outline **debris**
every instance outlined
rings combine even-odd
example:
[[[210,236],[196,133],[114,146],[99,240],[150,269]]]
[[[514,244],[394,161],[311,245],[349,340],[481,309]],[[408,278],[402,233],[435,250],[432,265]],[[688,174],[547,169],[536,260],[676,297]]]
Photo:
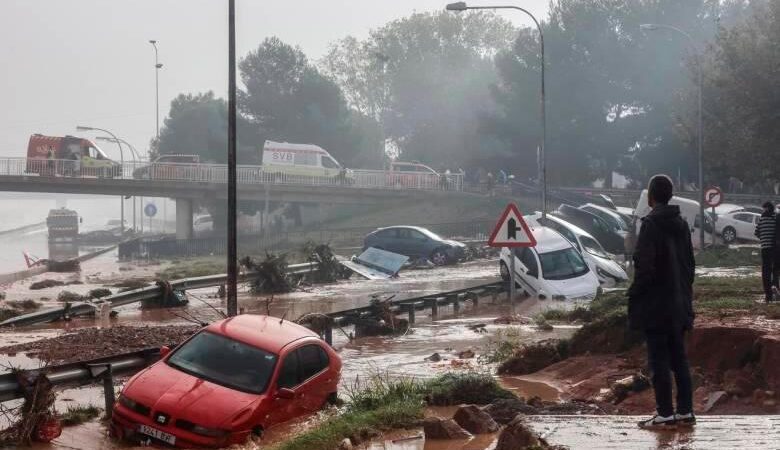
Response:
[[[59,286],[63,286],[66,284],[62,281],[49,279],[45,279],[43,280],[31,283],[29,287],[30,290],[39,290],[52,287]]]
[[[96,299],[106,297],[112,295],[112,293],[109,289],[103,288],[97,288],[90,290],[88,293],[88,297],[94,299]]]
[[[357,273],[371,280],[380,279],[386,279],[397,276],[397,275],[404,263],[408,260],[407,256],[401,255],[371,247],[358,256],[351,259],[351,261],[341,261],[342,264]]]
[[[409,330],[409,325],[407,319],[400,319],[396,316],[391,307],[389,302],[394,296],[389,297],[385,299],[380,299],[378,295],[372,295],[370,303],[371,311],[367,317],[361,317],[355,324],[355,333],[356,337],[374,336],[383,335],[392,335],[405,333]]]
[[[346,279],[350,277],[352,271],[341,264],[332,249],[328,244],[315,244],[310,241],[303,246],[303,254],[307,256],[308,262],[318,263],[318,270],[311,274],[311,282],[316,283],[332,283],[342,279]]]
[[[259,276],[251,285],[251,289],[253,293],[284,293],[292,291],[294,286],[286,273],[288,265],[285,254],[278,255],[267,252],[264,261],[258,262],[250,257],[246,257],[240,260],[239,263],[249,271],[257,272]]]
[[[486,324],[482,323],[478,323],[480,324],[476,324],[468,326],[468,328],[476,333],[481,334],[487,333],[486,326]]]
[[[178,290],[174,290],[168,281],[159,280],[155,283],[160,289],[160,295],[152,299],[142,301],[142,308],[160,308],[179,307],[188,304],[189,302],[184,291]]]
[[[464,405],[459,407],[454,416],[453,420],[464,429],[472,434],[483,434],[492,433],[498,431],[499,427],[490,415],[475,405]]]
[[[110,286],[121,290],[118,292],[124,292],[137,289],[143,288],[148,286],[149,282],[143,279],[135,278],[129,278],[113,284]]]
[[[621,402],[632,392],[640,392],[650,388],[650,381],[644,374],[639,373],[616,381],[610,386],[607,395],[604,396],[603,400],[616,404]]]
[[[463,359],[470,359],[475,357],[475,353],[470,349],[468,349],[458,353],[458,358]]]
[[[532,319],[527,317],[516,314],[512,315],[507,315],[501,316],[493,320],[493,324],[500,324],[504,325],[515,324],[527,325],[533,322]]]
[[[65,291],[60,292],[57,297],[57,301],[62,302],[81,302],[87,299],[83,296],[70,291]]]
[[[435,353],[430,356],[425,358],[426,361],[436,362],[440,362],[442,359],[442,358],[439,353]]]
[[[17,381],[23,389],[24,402],[15,412],[16,422],[0,432],[0,444],[12,446],[28,446],[34,441],[49,442],[61,434],[61,428],[55,414],[54,407],[55,397],[52,385],[45,376],[39,373],[32,374],[14,370],[17,377]]]
[[[704,406],[703,410],[704,414],[709,412],[716,406],[728,400],[728,396],[727,392],[723,391],[716,391],[711,393],[710,393]]]
[[[437,417],[428,417],[423,422],[423,428],[426,440],[431,439],[468,439],[472,435],[462,428],[452,419],[444,419]]]
[[[73,259],[64,261],[43,260],[46,264],[49,271],[52,272],[76,272],[80,271],[80,263],[78,259]]]

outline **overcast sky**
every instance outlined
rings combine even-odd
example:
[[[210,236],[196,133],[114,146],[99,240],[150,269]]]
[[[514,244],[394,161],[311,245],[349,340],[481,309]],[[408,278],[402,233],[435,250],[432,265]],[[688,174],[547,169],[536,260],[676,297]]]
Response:
[[[160,73],[160,124],[168,110],[170,100],[180,93],[212,90],[224,97],[227,89],[227,0],[2,0],[0,7],[0,100],[0,156],[25,156],[29,134],[77,135],[76,124],[109,129],[144,153],[155,132],[154,50],[147,40],[156,38],[164,67]],[[347,35],[366,36],[369,30],[414,12],[434,11],[442,8],[448,0],[237,0],[237,49],[239,58],[257,46],[266,37],[276,35],[286,42],[300,47],[313,61],[322,56],[331,42]],[[546,16],[548,0],[511,0],[524,6],[541,18]],[[517,25],[528,24],[528,20],[516,12],[501,13]],[[117,147],[103,143],[102,147],[113,157],[119,158]],[[474,6],[488,1],[473,1]]]

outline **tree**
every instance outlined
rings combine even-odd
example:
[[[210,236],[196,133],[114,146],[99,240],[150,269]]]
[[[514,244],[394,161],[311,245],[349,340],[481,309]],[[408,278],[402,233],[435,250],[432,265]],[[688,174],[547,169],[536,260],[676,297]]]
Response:
[[[192,154],[199,155],[202,162],[227,163],[227,105],[225,100],[214,96],[212,91],[206,93],[194,94],[181,94],[172,101],[170,111],[160,131],[160,141],[156,151],[160,154]],[[258,163],[257,149],[252,141],[247,122],[239,116],[238,124],[239,143],[237,153],[239,163],[246,164]]]
[[[318,71],[299,48],[288,45],[274,37],[265,40],[240,63],[241,76],[246,89],[240,93],[239,103],[245,116],[256,127],[260,141],[269,140],[316,144],[325,148],[344,164],[350,166],[364,157],[361,152],[373,152],[377,145],[370,142],[379,135],[372,131],[365,118],[350,110],[339,86]]]
[[[771,163],[776,160],[780,136],[780,79],[778,75],[780,69],[780,3],[773,1],[753,2],[750,17],[729,28],[723,27],[719,31],[716,41],[707,54],[705,65],[704,108],[705,142],[705,165],[712,181],[725,186],[729,177],[737,177],[757,191],[766,191],[772,188],[764,182],[780,179],[780,168]],[[686,129],[693,127],[695,117],[693,111],[682,118],[681,123]],[[688,97],[693,97],[696,92],[691,92]]]
[[[445,165],[450,168],[466,165],[479,158],[478,116],[494,107],[488,91],[490,83],[497,78],[492,57],[500,50],[509,46],[516,31],[508,22],[491,13],[457,14],[443,12],[412,15],[389,23],[371,32],[367,39],[360,41],[353,37],[348,37],[334,44],[320,65],[327,74],[339,83],[354,109],[379,121],[384,135],[398,150],[404,160],[420,160],[439,168]]]

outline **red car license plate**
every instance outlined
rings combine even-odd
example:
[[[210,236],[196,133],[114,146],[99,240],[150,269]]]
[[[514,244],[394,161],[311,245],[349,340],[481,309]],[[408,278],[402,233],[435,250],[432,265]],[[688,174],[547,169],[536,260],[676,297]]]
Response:
[[[139,425],[139,432],[145,435],[150,436],[157,439],[167,443],[171,445],[175,445],[176,437],[173,435],[154,428],[146,425]]]

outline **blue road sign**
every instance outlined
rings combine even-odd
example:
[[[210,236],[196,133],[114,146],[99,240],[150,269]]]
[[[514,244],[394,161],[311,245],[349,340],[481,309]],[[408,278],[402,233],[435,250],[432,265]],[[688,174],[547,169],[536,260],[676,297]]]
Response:
[[[150,203],[144,207],[144,212],[147,217],[153,217],[155,216],[157,212],[157,208],[154,204]]]

